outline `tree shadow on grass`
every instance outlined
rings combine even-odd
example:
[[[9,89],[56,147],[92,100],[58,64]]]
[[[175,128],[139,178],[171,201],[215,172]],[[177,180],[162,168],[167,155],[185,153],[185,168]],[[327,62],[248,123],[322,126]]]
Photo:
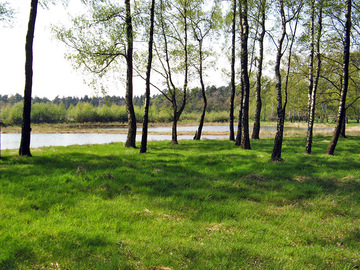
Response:
[[[164,143],[150,143],[148,154],[142,155],[138,154],[138,149],[125,149],[119,144],[112,144],[107,146],[81,147],[74,151],[64,151],[60,148],[56,151],[47,151],[32,158],[14,157],[5,157],[1,162],[0,186],[2,193],[22,201],[19,211],[36,214],[42,216],[49,214],[56,207],[61,207],[60,211],[66,211],[83,201],[99,198],[106,202],[122,197],[130,201],[134,198],[143,199],[151,206],[162,209],[164,213],[174,213],[182,214],[190,220],[220,223],[226,220],[239,221],[244,217],[234,205],[240,202],[250,202],[267,204],[276,206],[291,205],[304,205],[310,200],[323,196],[332,195],[332,199],[350,201],[354,204],[359,204],[360,184],[356,170],[359,166],[359,161],[354,158],[345,160],[341,157],[329,157],[321,154],[322,145],[315,149],[315,154],[310,156],[300,153],[289,155],[284,163],[273,164],[266,155],[272,141],[266,140],[256,143],[254,149],[259,149],[261,145],[265,150],[245,151],[235,147],[232,143],[225,141],[204,141],[198,142],[187,141],[177,146]],[[71,244],[78,243],[95,248],[112,245],[111,241],[105,242],[90,233],[60,242],[72,248]],[[298,139],[288,141],[286,151],[298,152],[302,142]],[[188,254],[196,264],[198,254],[190,249]],[[351,178],[342,177],[349,170],[355,173]],[[30,260],[36,260],[31,249],[27,251]],[[231,255],[228,259],[229,264],[237,259]],[[272,265],[271,260],[266,260],[265,265]],[[239,253],[246,254],[246,249]],[[258,257],[258,262],[265,258]],[[86,255],[78,254],[81,258]],[[9,268],[16,267],[10,264]],[[5,259],[3,263],[10,262]]]
[[[336,177],[339,171],[355,170],[360,164],[356,159],[346,160],[320,155],[311,156],[302,154],[292,155],[285,163],[275,164],[268,161],[266,157],[259,157],[258,152],[246,151],[234,147],[232,143],[224,141],[205,141],[200,142],[187,141],[175,146],[166,143],[150,145],[151,153],[144,155],[139,155],[136,150],[122,149],[114,144],[109,153],[99,153],[90,147],[85,151],[62,153],[54,153],[27,158],[6,158],[1,162],[8,165],[3,169],[1,178],[16,183],[23,188],[23,192],[15,191],[25,196],[45,188],[47,192],[42,198],[52,202],[48,207],[55,203],[60,203],[66,198],[68,203],[74,203],[81,197],[85,197],[91,194],[98,195],[105,199],[111,199],[120,195],[136,193],[144,194],[151,197],[172,197],[176,200],[202,201],[207,200],[219,201],[224,200],[268,200],[276,202],[290,203],[295,200],[309,199],[322,194],[333,193],[340,189],[342,193],[350,193],[353,197],[354,191],[360,191],[359,181],[340,181]],[[300,144],[300,140],[291,141],[294,150]],[[70,199],[76,193],[76,199]]]

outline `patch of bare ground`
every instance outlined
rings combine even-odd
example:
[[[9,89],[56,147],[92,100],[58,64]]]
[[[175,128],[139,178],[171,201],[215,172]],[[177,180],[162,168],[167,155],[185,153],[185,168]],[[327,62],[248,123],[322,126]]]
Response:
[[[349,175],[340,179],[342,181],[354,180],[354,176],[353,175]]]
[[[302,183],[303,182],[308,182],[312,180],[308,177],[302,176],[295,176],[290,180]]]
[[[212,233],[216,232],[223,233],[227,233],[234,234],[236,230],[235,228],[230,228],[232,227],[225,226],[221,224],[214,224],[206,228],[207,233]]]

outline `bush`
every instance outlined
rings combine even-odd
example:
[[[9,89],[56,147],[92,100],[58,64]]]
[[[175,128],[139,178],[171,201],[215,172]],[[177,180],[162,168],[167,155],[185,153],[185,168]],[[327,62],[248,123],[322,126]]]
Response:
[[[123,123],[127,122],[128,116],[127,118],[127,113],[126,106],[124,105],[121,106],[117,105],[112,105],[111,108],[111,110],[114,116],[114,121],[122,122]]]
[[[86,103],[80,102],[75,106],[70,106],[67,112],[67,118],[68,120],[72,120],[80,123],[89,122],[96,122],[97,120],[97,113],[95,108],[90,103]]]
[[[212,112],[208,112],[205,117],[206,121],[211,122],[228,122],[229,120],[229,112],[227,111],[210,111]]]
[[[32,108],[31,117],[31,121],[34,123],[53,123],[63,121],[65,120],[66,112],[65,106],[62,104],[58,105],[50,103],[35,103],[37,104],[33,104]]]
[[[180,118],[181,121],[186,122],[198,122],[200,121],[201,113],[203,112],[195,111],[193,112],[189,112],[189,113],[187,112],[183,113],[181,117]],[[206,115],[205,116],[206,118]]]
[[[97,121],[100,122],[116,122],[114,121],[122,122],[126,122],[127,120],[127,115],[126,108],[125,106],[111,105],[112,106],[106,105],[102,105],[104,106],[98,107],[97,111]]]
[[[0,117],[4,123],[4,124],[9,125],[21,125],[22,121],[23,111],[23,102],[19,102],[12,105],[9,104],[2,109]]]

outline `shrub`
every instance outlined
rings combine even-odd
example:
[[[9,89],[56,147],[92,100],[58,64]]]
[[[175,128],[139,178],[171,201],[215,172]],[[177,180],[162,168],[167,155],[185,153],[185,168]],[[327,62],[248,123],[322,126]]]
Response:
[[[35,103],[37,104],[33,104],[32,108],[31,117],[31,121],[34,123],[53,123],[63,121],[65,120],[66,112],[65,106],[62,104],[58,105],[50,103]]]
[[[9,104],[2,109],[0,117],[4,123],[4,124],[11,125],[19,125],[22,123],[23,109],[23,102],[19,102],[12,105]]]
[[[67,113],[67,119],[82,123],[87,122],[96,122],[97,120],[97,113],[95,108],[90,103],[86,103],[80,102],[75,106],[70,106]]]
[[[210,111],[212,112],[208,112],[205,117],[206,121],[211,122],[228,122],[229,120],[229,112],[227,111]]]

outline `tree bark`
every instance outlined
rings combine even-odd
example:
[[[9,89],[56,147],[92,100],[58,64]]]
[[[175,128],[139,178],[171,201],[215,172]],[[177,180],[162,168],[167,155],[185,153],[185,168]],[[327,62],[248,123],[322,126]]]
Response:
[[[133,103],[133,39],[132,20],[131,13],[130,0],[125,0],[126,16],[126,20],[127,42],[128,44],[126,61],[127,59],[127,73],[126,94],[125,98],[126,100],[126,104],[128,119],[128,133],[126,142],[124,146],[129,147],[136,148],[136,120],[134,108]]]
[[[177,135],[177,123],[186,105],[187,96],[188,78],[189,65],[188,60],[188,24],[187,20],[188,12],[187,1],[185,1],[184,6],[183,14],[184,24],[184,61],[185,71],[184,75],[183,94],[183,98],[182,103],[178,111],[177,108],[175,95],[175,91],[176,89],[174,87],[174,97],[173,101],[174,114],[174,118],[172,134],[172,144],[178,144]]]
[[[142,133],[142,137],[140,149],[140,153],[146,153],[147,149],[148,126],[149,111],[150,103],[150,84],[151,70],[153,55],[153,49],[154,29],[155,7],[155,0],[152,0],[151,4],[150,15],[150,27],[149,40],[148,49],[149,51],[147,68],[146,77],[146,83],[145,104],[144,115]]]
[[[346,122],[347,124],[346,118],[347,120],[346,115],[346,111],[345,109],[345,113],[344,120],[343,119],[342,124],[340,132],[340,137],[343,138],[347,138],[346,133]]]
[[[243,130],[242,125],[242,119],[243,109],[244,91],[244,87],[243,83],[241,83],[241,87],[240,102],[239,116],[238,125],[237,136],[236,134],[235,144],[236,146],[240,146],[241,145],[242,133]]]
[[[256,109],[254,117],[254,122],[252,135],[252,139],[259,139],[260,129],[261,114],[262,104],[261,94],[262,82],[261,83],[262,75],[263,64],[264,46],[264,39],[266,31],[265,25],[266,15],[266,0],[261,1],[261,31],[259,39],[259,57],[257,74],[256,83]]]
[[[314,41],[315,37],[315,31],[314,27],[315,21],[315,0],[310,0],[311,9],[310,24],[310,45],[309,66],[309,75],[308,96],[308,106],[307,106],[309,118],[310,118],[310,111],[312,96],[313,87],[314,79],[314,63],[315,43]]]
[[[275,66],[276,87],[277,97],[277,129],[274,142],[274,145],[271,158],[274,161],[280,161],[282,160],[281,156],[282,148],[283,134],[284,126],[285,112],[282,106],[282,86],[280,69],[282,54],[282,47],[286,34],[286,22],[284,10],[284,5],[283,0],[279,0],[280,4],[280,9],[282,21],[282,33],[280,39],[278,40],[277,51]]]
[[[234,111],[235,105],[234,107],[235,99],[235,92],[236,88],[235,81],[235,59],[236,57],[235,52],[236,32],[236,11],[237,9],[236,4],[237,0],[233,0],[233,8],[232,29],[232,39],[231,60],[231,81],[230,86],[231,90],[230,103],[230,127],[229,125],[230,130],[230,134],[229,139],[232,141],[236,140],[235,139],[234,126]]]
[[[243,111],[241,120],[242,124],[241,149],[251,149],[250,143],[249,130],[249,104],[250,86],[248,70],[248,36],[249,32],[248,19],[248,5],[247,0],[242,0],[241,5],[240,25],[241,29],[241,80],[244,86]]]
[[[23,116],[22,126],[21,141],[19,151],[19,155],[24,156],[32,156],[30,150],[31,128],[31,103],[32,91],[33,69],[33,44],[38,3],[38,0],[32,0],[27,34],[26,39],[26,48],[25,77],[24,101]]]
[[[320,77],[321,65],[320,42],[322,30],[322,8],[320,5],[319,10],[318,31],[316,45],[316,55],[317,61],[316,76],[314,80],[311,74],[310,76],[309,91],[312,90],[309,94],[309,118],[307,135],[306,150],[306,154],[310,154],[312,150],[313,126],[314,126],[315,115],[316,95],[319,79]],[[312,3],[313,12],[312,10],[312,24],[314,24],[315,11],[314,0]],[[313,26],[311,30],[311,35],[314,36],[314,31]],[[310,72],[313,73],[313,68],[310,66]],[[310,65],[314,65],[313,64],[310,59]]]
[[[199,74],[202,93],[204,104],[198,129],[196,133],[195,132],[194,140],[200,140],[201,138],[202,130],[204,122],[206,112],[207,104],[207,100],[204,82],[203,77],[203,64],[202,45],[202,40],[200,40],[199,43],[199,59],[200,63]]]
[[[332,139],[326,151],[326,154],[333,155],[340,135],[342,125],[345,120],[346,100],[347,93],[348,89],[349,75],[349,69],[350,47],[351,21],[351,13],[352,1],[348,0],[346,2],[346,11],[345,34],[344,50],[343,59],[343,81],[340,101],[338,115],[336,124]]]
[[[292,50],[295,39],[299,18],[299,14],[302,6],[301,3],[293,15],[292,18],[287,20],[284,9],[284,4],[283,0],[280,0],[280,9],[282,24],[282,34],[278,42],[277,54],[275,68],[276,83],[277,97],[277,112],[278,116],[277,125],[277,131],[275,137],[274,146],[271,158],[274,161],[282,161],[283,159],[281,158],[283,137],[284,126],[286,109],[288,98],[288,85],[290,73]],[[287,23],[294,19],[295,19],[295,25],[293,31],[291,25],[289,28],[291,29],[292,35],[288,52],[288,57],[286,75],[285,79],[284,94],[284,103],[282,106],[282,93],[281,76],[280,69],[282,54],[283,54],[282,50],[283,42],[286,35]]]
[[[172,132],[172,140],[171,144],[176,145],[178,144],[177,135],[177,125],[178,119],[177,115],[178,115],[176,107],[175,108],[173,113],[173,117]]]

